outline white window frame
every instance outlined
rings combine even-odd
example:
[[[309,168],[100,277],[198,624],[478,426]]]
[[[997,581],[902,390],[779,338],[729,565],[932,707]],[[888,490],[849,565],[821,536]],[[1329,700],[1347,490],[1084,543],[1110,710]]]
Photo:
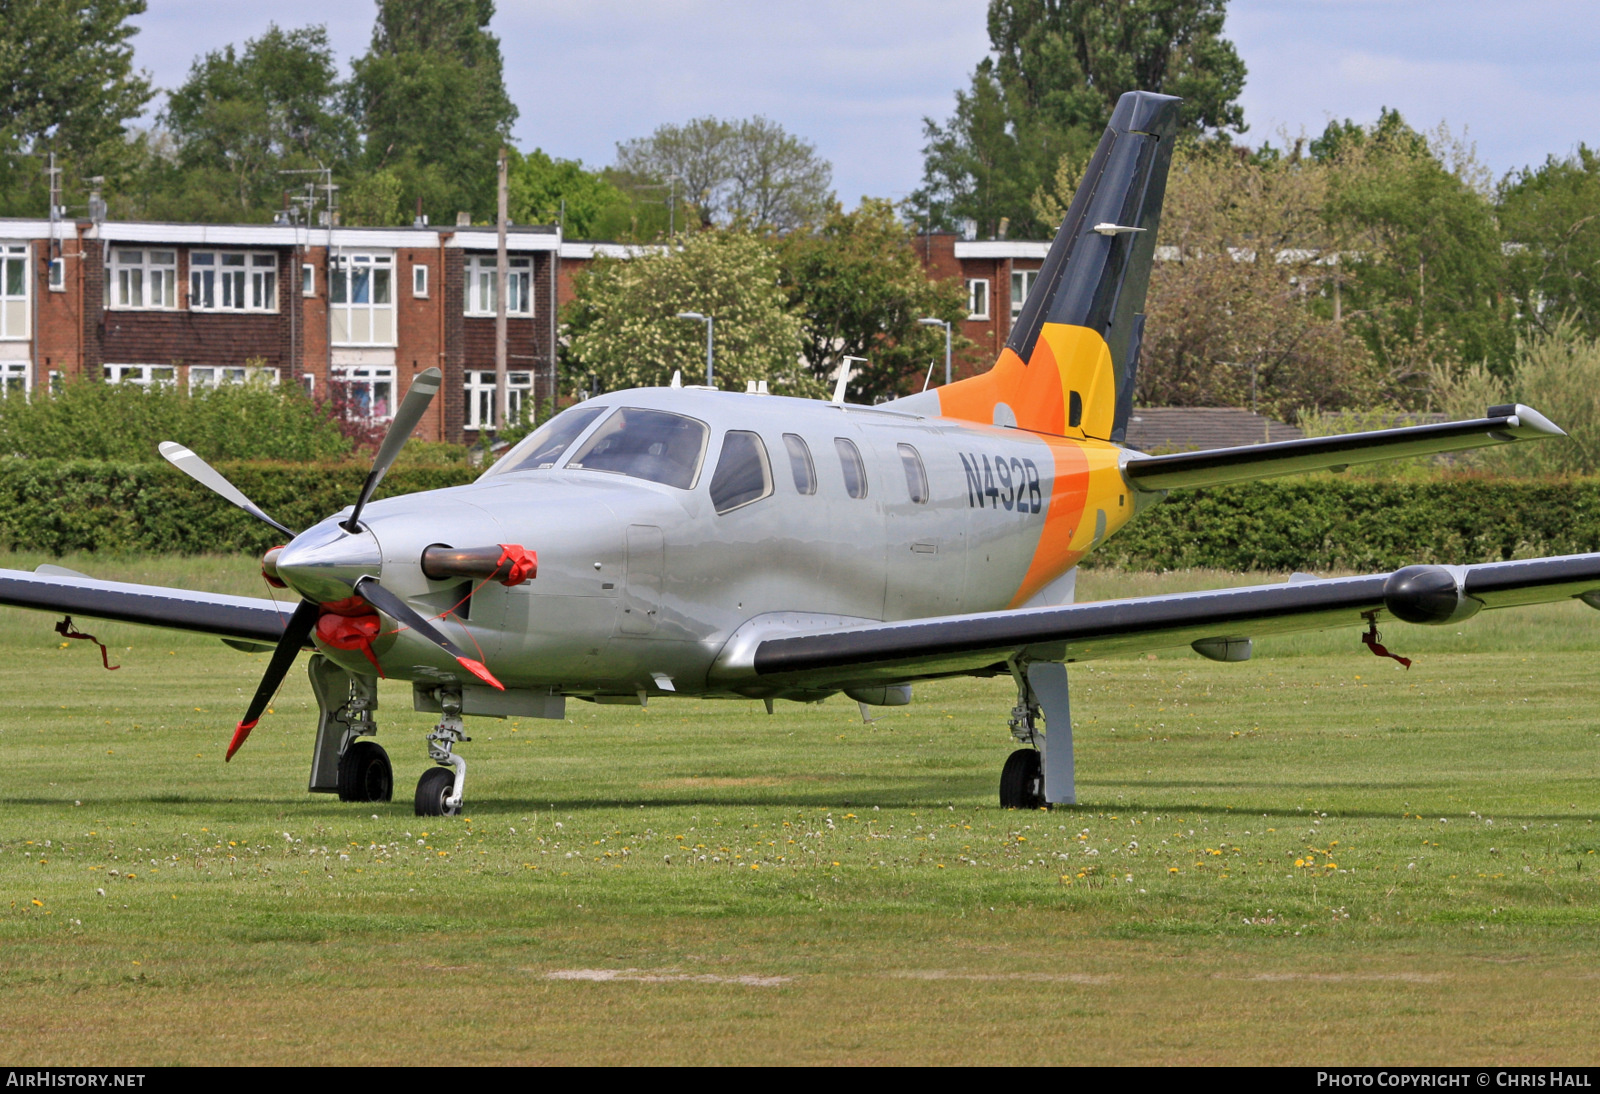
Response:
[[[495,316],[495,296],[496,258],[492,255],[468,255],[465,259],[465,315],[491,317]],[[530,317],[534,316],[532,285],[532,258],[528,256],[508,256],[508,298],[507,315],[519,317]]]
[[[0,242],[0,340],[27,340],[30,336],[30,247],[26,242]]]
[[[113,310],[178,310],[177,275],[177,252],[175,248],[159,248],[112,246],[106,276],[106,305]]]
[[[274,313],[278,311],[278,256],[273,252],[191,250],[189,257],[189,308],[194,311]]]
[[[19,392],[25,400],[31,395],[32,385],[32,368],[28,361],[8,361],[0,363],[0,398],[8,398],[12,392]]]
[[[412,298],[429,298],[429,267],[425,265],[413,265],[412,270]]]
[[[494,415],[496,387],[494,370],[468,370],[464,374],[464,387],[465,403],[464,428],[472,430],[494,428]],[[530,398],[533,390],[533,371],[509,370],[508,375],[508,411],[511,421],[517,421],[525,399]]]
[[[968,320],[988,320],[990,316],[990,281],[986,278],[970,278],[966,281],[968,300]]]
[[[1011,275],[1010,322],[1014,325],[1037,279],[1040,270],[1014,270]]]
[[[49,261],[47,283],[50,292],[66,292],[65,275],[65,256],[59,256]]]
[[[314,264],[304,262],[301,266],[301,294],[305,297],[314,297],[316,293],[316,268]]]
[[[189,391],[206,390],[222,385],[242,385],[264,377],[274,386],[279,382],[279,370],[275,367],[249,366],[189,366],[187,382]]]
[[[377,422],[389,421],[393,418],[397,403],[397,379],[395,366],[343,365],[330,366],[329,375],[330,387],[334,385],[344,385],[353,392],[365,391],[368,413],[361,416],[366,420]],[[387,384],[387,396],[381,413],[373,413],[369,410],[377,398],[377,386],[381,384]]]
[[[395,345],[396,319],[393,252],[361,252],[341,254],[331,263],[328,305],[333,315],[333,345]],[[367,297],[363,302],[353,299],[361,294]],[[344,326],[340,331],[341,312]],[[361,337],[364,326],[366,338]]]
[[[156,387],[176,387],[178,383],[178,367],[170,365],[126,364],[107,364],[103,366],[104,378],[107,383],[126,383],[149,390]]]

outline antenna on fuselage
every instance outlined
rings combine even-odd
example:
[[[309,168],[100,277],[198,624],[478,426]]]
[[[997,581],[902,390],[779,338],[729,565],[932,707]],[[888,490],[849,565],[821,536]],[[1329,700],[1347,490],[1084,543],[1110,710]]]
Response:
[[[926,391],[930,385],[935,363],[933,359],[930,359],[930,363],[925,378],[925,382],[922,391]]]
[[[840,406],[844,405],[846,390],[849,381],[852,375],[852,362],[869,363],[867,358],[845,355],[843,361],[832,398],[830,403]]]
[[[682,389],[681,370],[675,370],[670,380],[669,387],[673,389]]]

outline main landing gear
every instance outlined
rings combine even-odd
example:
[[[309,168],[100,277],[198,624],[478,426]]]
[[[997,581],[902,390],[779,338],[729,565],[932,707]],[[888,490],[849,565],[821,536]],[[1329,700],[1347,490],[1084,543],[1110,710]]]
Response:
[[[377,729],[373,716],[378,704],[376,678],[353,675],[319,653],[311,657],[308,672],[320,714],[308,790],[313,792],[336,793],[343,802],[382,802],[392,800],[393,786],[392,769],[385,750],[374,741],[357,739],[375,734]]]
[[[1023,746],[1010,754],[1001,773],[999,795],[1001,808],[1032,809],[1046,808],[1053,804],[1075,804],[1072,736],[1066,665],[1053,662],[1014,663],[1010,666],[1019,692],[1009,723],[1012,736]]]
[[[461,812],[466,764],[464,760],[453,752],[454,746],[471,740],[465,733],[461,715],[462,703],[460,691],[441,687],[436,693],[442,709],[441,720],[428,737],[430,759],[439,765],[424,772],[417,785],[414,805],[417,816],[456,816]]]

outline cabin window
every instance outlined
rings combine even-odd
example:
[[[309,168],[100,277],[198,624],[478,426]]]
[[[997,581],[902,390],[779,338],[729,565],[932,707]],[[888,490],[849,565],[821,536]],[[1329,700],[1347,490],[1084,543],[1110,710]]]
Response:
[[[924,466],[918,452],[909,444],[901,443],[897,447],[904,468],[910,500],[917,505],[927,503],[929,496],[928,482]]]
[[[815,495],[817,487],[817,480],[813,461],[808,447],[803,439],[798,435],[787,433],[783,437],[789,457],[794,484],[798,493],[802,495]]]
[[[730,431],[726,434],[716,470],[711,481],[710,496],[717,514],[726,513],[771,495],[773,491],[773,479],[765,446],[757,434],[746,431]]]
[[[708,426],[698,420],[666,412],[634,408],[620,408],[603,423],[568,463],[567,467],[610,472],[643,479],[682,489],[692,489],[698,478],[709,436]]]
[[[836,437],[834,442],[840,459],[844,485],[850,498],[860,499],[867,497],[867,482],[864,464],[856,445],[850,440]]]
[[[551,419],[517,445],[494,465],[483,477],[518,471],[545,469],[553,467],[565,451],[607,407],[580,407],[570,408]]]

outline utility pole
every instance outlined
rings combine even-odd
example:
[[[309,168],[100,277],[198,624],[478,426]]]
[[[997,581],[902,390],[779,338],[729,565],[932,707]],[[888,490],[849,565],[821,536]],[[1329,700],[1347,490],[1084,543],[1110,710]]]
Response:
[[[507,234],[508,206],[507,159],[506,148],[501,148],[498,161],[497,236],[495,334],[495,410],[491,434],[507,427],[509,415],[509,384],[507,364],[507,303],[508,281]]]

